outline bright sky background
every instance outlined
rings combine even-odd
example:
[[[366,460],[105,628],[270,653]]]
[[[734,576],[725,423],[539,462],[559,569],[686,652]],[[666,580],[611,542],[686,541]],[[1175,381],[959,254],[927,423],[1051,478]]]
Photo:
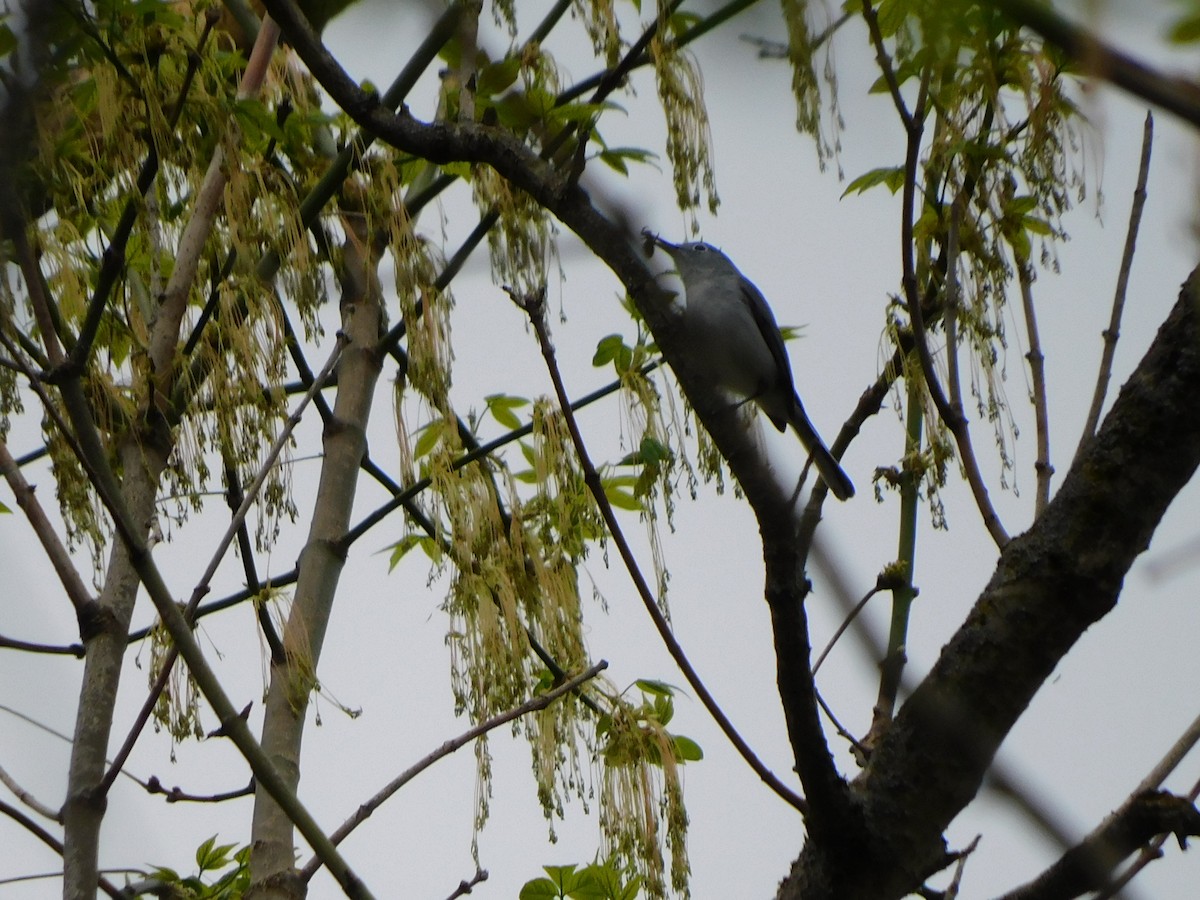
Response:
[[[838,34],[834,46],[845,126],[840,161],[821,174],[810,140],[795,133],[789,69],[780,61],[759,61],[739,33],[783,39],[778,7],[767,2],[692,47],[704,74],[721,205],[718,217],[701,217],[703,237],[726,251],[772,302],[780,323],[805,326],[790,350],[799,390],[819,431],[830,440],[879,369],[885,300],[899,285],[899,202],[882,190],[840,200],[846,179],[901,159],[899,130],[886,95],[863,96],[877,73],[857,21]],[[1200,682],[1196,484],[1186,487],[1128,580],[1118,609],[1090,631],[1043,689],[1000,752],[1000,760],[1072,831],[1082,834],[1118,805],[1197,714],[1194,685]],[[358,542],[345,571],[319,673],[327,695],[314,704],[322,724],[306,731],[301,797],[330,831],[393,776],[469,725],[452,717],[441,581],[428,586],[425,560],[415,553],[389,575],[384,547],[400,536],[398,519]],[[766,763],[787,780],[791,758],[778,701],[756,526],[745,503],[704,486],[696,503],[681,497],[672,533],[663,528],[675,628],[706,684]],[[1068,468],[1092,391],[1133,189],[1145,106],[1103,87],[1081,100],[1091,123],[1079,156],[1093,189],[1065,222],[1072,240],[1060,249],[1061,275],[1041,271],[1035,288],[1051,396],[1051,453],[1060,474]],[[685,770],[694,897],[769,897],[802,845],[802,821],[750,773],[695,700],[679,697],[673,729],[700,742],[707,758]],[[343,846],[350,862],[379,897],[441,898],[471,874],[474,761],[468,748],[406,786]],[[1146,210],[1112,382],[1120,386],[1144,351],[1196,260],[1196,141],[1160,113]],[[496,773],[491,821],[479,837],[480,863],[492,876],[473,896],[509,898],[544,865],[589,861],[600,846],[596,819],[573,802],[552,846],[535,797],[527,747],[502,730],[491,741]],[[485,253],[478,253],[455,284],[455,399],[462,414],[496,391],[529,396],[549,392],[548,378],[523,317],[489,278]],[[925,671],[992,574],[996,553],[966,490],[957,482],[944,493],[950,531],[934,531],[923,516],[916,576],[921,591],[910,630],[910,679]],[[823,544],[857,599],[896,554],[897,497],[873,498],[873,469],[894,464],[902,449],[902,428],[891,408],[868,424],[843,461],[859,492],[849,504],[826,503]],[[111,797],[101,853],[106,867],[166,864],[189,872],[195,846],[214,833],[239,844],[249,839],[250,799],[222,806],[169,806],[122,779]],[[618,303],[618,283],[567,233],[560,242],[564,279],[551,285],[554,335],[570,391],[581,396],[611,378],[589,362],[600,337],[634,331]],[[21,515],[0,517],[0,634],[66,644],[76,639],[73,614]],[[623,574],[593,553],[583,580],[594,579],[610,610],[586,602],[591,653],[621,687],[642,676],[683,684]],[[985,835],[964,879],[964,897],[993,896],[1030,878],[1058,855],[1007,803],[985,793],[949,831],[956,848]],[[354,76],[387,85],[424,33],[428,16],[385,0],[368,0],[330,27],[327,42]],[[1007,530],[1019,534],[1031,519],[1035,451],[1022,326],[1013,318],[1005,363],[1010,409],[1020,428],[1014,491],[1003,491],[988,426],[972,422],[982,468]],[[73,727],[81,664],[70,658],[0,653],[0,702],[68,734]],[[128,763],[131,771],[198,794],[244,786],[249,771],[227,741],[184,744],[170,763],[166,740],[147,734]],[[249,606],[204,622],[202,642],[238,706],[254,699],[257,734],[264,663]],[[68,745],[6,714],[0,727],[0,764],[44,803],[63,802]],[[634,168],[627,182],[598,164],[588,170],[588,189],[667,237],[685,235],[664,163]],[[852,636],[842,641],[819,675],[821,692],[852,731],[864,733],[877,689],[873,664]],[[1089,19],[1128,46],[1194,74],[1196,55],[1163,56],[1160,21],[1175,5],[1113,3]],[[225,524],[225,505],[216,497],[209,521],[155,551],[175,593],[187,597]],[[663,149],[663,126],[648,71],[635,76],[636,98],[618,98],[629,114],[605,117],[607,143]],[[1200,876],[1200,858],[1170,844],[1128,897],[1190,897]],[[57,858],[5,818],[0,823],[0,877],[62,869]],[[290,570],[304,538],[319,463],[307,458],[296,463],[293,482],[302,522],[274,550],[270,571]],[[611,400],[580,417],[595,458],[615,459],[622,451],[619,409]],[[373,459],[395,472],[395,433],[386,368],[370,429]],[[144,695],[148,651],[130,654],[113,739],[115,748]],[[569,82],[593,71],[584,43],[564,30],[548,43]],[[822,647],[843,614],[824,580],[814,575],[813,643]],[[478,218],[456,195],[440,208],[451,251]],[[9,441],[15,455],[38,446],[36,417],[24,418]],[[784,473],[802,462],[795,439],[768,434]],[[213,598],[241,587],[241,568],[231,556],[222,567]],[[52,896],[58,882],[41,881],[0,891],[16,899]],[[374,508],[383,496],[364,479],[353,520]],[[637,516],[624,516],[647,572],[651,558]],[[419,118],[430,115],[433,82],[427,79],[410,103]],[[1167,786],[1184,793],[1198,774],[1194,755]],[[1192,558],[1154,578],[1150,568],[1190,545]],[[47,469],[29,469],[45,504],[54,496]],[[889,612],[882,596],[866,618],[879,635]],[[420,229],[436,241],[444,227],[430,209]],[[337,896],[333,881],[322,875],[310,896]],[[324,360],[332,343],[332,326],[309,360]],[[316,447],[313,421],[304,422],[300,447]],[[842,743],[831,737],[847,773],[855,771]],[[134,625],[151,621],[150,605],[142,600]],[[539,16],[547,3],[521,3],[522,12]],[[352,721],[329,698],[363,713]],[[489,419],[482,437],[500,433]]]

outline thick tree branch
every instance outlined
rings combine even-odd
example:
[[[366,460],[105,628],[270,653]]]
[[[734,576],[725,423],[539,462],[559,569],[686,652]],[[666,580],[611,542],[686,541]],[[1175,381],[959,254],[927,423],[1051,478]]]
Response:
[[[918,686],[880,742],[869,765],[853,787],[877,833],[871,848],[890,857],[890,864],[872,868],[889,873],[886,886],[876,885],[880,897],[913,885],[904,879],[937,864],[945,850],[941,836],[949,823],[974,796],[998,746],[1053,669],[1087,628],[1116,606],[1124,578],[1135,558],[1145,549],[1161,517],[1200,462],[1200,276],[1199,269],[1189,279],[1155,341],[1122,391],[1097,435],[1067,474],[1061,488],[1031,529],[1004,547],[997,569],[963,626],[946,646],[929,676]]]

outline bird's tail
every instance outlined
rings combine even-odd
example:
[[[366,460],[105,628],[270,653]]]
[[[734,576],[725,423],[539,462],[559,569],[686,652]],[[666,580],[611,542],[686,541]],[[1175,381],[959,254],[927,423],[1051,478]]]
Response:
[[[835,497],[843,502],[856,493],[852,482],[826,447],[812,425],[798,399],[797,398],[789,415],[789,421],[811,457],[821,478]]]

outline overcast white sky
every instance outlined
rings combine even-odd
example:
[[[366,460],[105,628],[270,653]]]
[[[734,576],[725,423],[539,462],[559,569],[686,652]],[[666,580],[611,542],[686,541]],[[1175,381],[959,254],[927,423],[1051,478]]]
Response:
[[[738,33],[783,38],[777,7],[769,2],[693,46],[704,73],[722,206],[717,217],[702,216],[703,238],[722,247],[769,298],[781,323],[804,326],[804,337],[789,345],[799,390],[820,433],[831,438],[880,367],[885,298],[898,287],[898,202],[882,191],[842,200],[836,165],[821,175],[810,141],[796,133],[786,64],[757,60]],[[1200,567],[1192,563],[1154,580],[1145,565],[1197,539],[1197,488],[1186,488],[1128,581],[1119,609],[1094,628],[1060,667],[1001,750],[1001,758],[1070,828],[1085,831],[1121,801],[1197,714]],[[382,548],[400,536],[398,522],[377,529],[353,548],[326,644],[320,679],[331,697],[364,713],[351,721],[325,697],[315,703],[322,723],[306,733],[302,798],[330,830],[395,774],[468,725],[452,716],[441,592],[416,553],[390,575]],[[777,696],[757,531],[745,503],[706,487],[697,502],[680,501],[673,532],[663,531],[676,633],[712,692],[763,759],[786,779],[791,759]],[[1036,288],[1051,397],[1052,462],[1065,473],[1087,408],[1122,247],[1146,108],[1103,87],[1082,100],[1092,124],[1079,160],[1106,198],[1093,191],[1065,222],[1072,240],[1060,249],[1061,274],[1041,273]],[[802,845],[802,822],[749,772],[695,701],[681,696],[673,729],[699,740],[707,759],[685,771],[695,898],[768,897]],[[379,897],[443,897],[471,873],[474,761],[466,749],[413,782],[344,845],[347,857]],[[1197,258],[1195,141],[1161,114],[1147,206],[1114,375],[1119,386],[1142,354]],[[552,846],[535,797],[526,745],[500,731],[490,744],[496,759],[492,820],[479,839],[481,863],[492,876],[473,896],[510,897],[546,863],[589,862],[600,844],[597,823],[574,802]],[[550,391],[540,357],[522,316],[492,282],[481,253],[455,283],[455,397],[463,413],[495,391],[530,396]],[[990,576],[996,555],[966,490],[956,483],[945,494],[949,531],[933,531],[922,518],[909,653],[913,678],[927,668]],[[105,866],[165,864],[188,871],[195,846],[215,832],[227,843],[248,840],[250,805],[170,807],[122,779],[110,800],[102,853]],[[871,473],[903,452],[900,421],[890,409],[868,424],[843,461],[859,492],[851,503],[826,505],[825,546],[858,596],[896,553],[897,502],[872,498]],[[570,390],[582,395],[609,380],[589,363],[598,338],[633,329],[617,303],[618,282],[565,234],[560,247],[565,278],[550,290],[567,319],[552,326]],[[589,646],[618,686],[646,676],[682,684],[626,580],[596,552],[586,569],[610,605],[588,604]],[[21,515],[0,517],[0,571],[5,572],[0,634],[67,644],[75,639],[73,616]],[[965,897],[988,897],[1032,876],[1057,855],[1004,802],[984,795],[950,829],[956,847],[984,834],[964,880]],[[846,127],[840,164],[848,178],[901,158],[898,131],[886,96],[863,97],[876,73],[856,22],[834,42]],[[355,76],[386,85],[423,35],[426,17],[381,0],[369,0],[329,28],[328,44]],[[1035,450],[1021,330],[1013,319],[1006,362],[1008,398],[1018,425],[1016,492],[1002,490],[988,428],[974,425],[984,473],[1009,533],[1021,532],[1032,516]],[[81,665],[77,661],[0,653],[0,701],[66,733],[72,731]],[[244,785],[249,773],[232,746],[218,740],[180,746],[172,764],[165,740],[148,734],[135,751],[128,769],[201,794]],[[44,802],[62,802],[68,746],[2,713],[0,764]],[[204,622],[205,645],[237,702],[259,701],[263,664],[249,607]],[[597,165],[588,171],[590,189],[625,205],[634,222],[679,238],[685,232],[666,170],[638,166],[626,182]],[[823,694],[852,731],[865,732],[876,690],[873,666],[850,637],[834,652],[819,676]],[[174,591],[188,595],[227,516],[219,502],[210,522],[157,549]],[[664,146],[649,74],[639,73],[625,116],[606,117],[602,131],[610,145]],[[1200,858],[1171,846],[1129,897],[1190,897],[1200,876]],[[7,820],[0,820],[0,878],[62,868],[56,858]],[[1162,59],[1158,25],[1137,4],[1100,6],[1099,27]],[[312,459],[297,463],[293,480],[302,521],[273,552],[270,571],[290,570],[303,541],[318,468]],[[619,455],[619,409],[612,401],[581,416],[596,458]],[[372,457],[395,470],[395,424],[385,397],[371,420]],[[144,695],[146,651],[127,666],[114,746]],[[842,612],[822,579],[809,605],[817,647],[837,628]],[[549,43],[567,78],[591,74],[581,40],[555,36]],[[458,199],[441,207],[451,250],[476,219]],[[781,472],[802,462],[794,438],[771,435]],[[36,421],[27,417],[9,441],[16,455],[37,446]],[[51,897],[58,883],[44,881],[0,890],[5,897]],[[231,557],[222,568],[213,597],[241,587],[241,568]],[[1199,774],[1195,756],[1168,786],[1186,791]],[[382,495],[364,482],[354,519],[374,508]],[[636,515],[625,517],[647,568],[651,562]],[[889,613],[882,597],[867,619],[879,634]],[[428,82],[411,103],[418,117],[430,113]],[[336,886],[327,877],[313,884],[312,897],[336,896]],[[34,466],[28,476],[53,497],[47,470]],[[443,230],[433,210],[421,228],[436,240]],[[301,448],[316,446],[312,421],[301,427]],[[1170,60],[1195,73],[1195,53]],[[310,359],[325,359],[333,328]],[[139,607],[136,625],[151,621],[149,603]],[[537,16],[546,3],[528,3],[521,9]]]

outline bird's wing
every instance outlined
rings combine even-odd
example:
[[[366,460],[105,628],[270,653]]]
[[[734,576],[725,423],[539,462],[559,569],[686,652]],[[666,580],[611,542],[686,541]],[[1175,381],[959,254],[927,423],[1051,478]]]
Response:
[[[794,394],[794,383],[788,355],[780,330],[768,304],[759,289],[743,276],[740,280],[742,299],[750,310],[761,334],[776,364],[776,370],[779,374],[780,385],[786,394]]]

